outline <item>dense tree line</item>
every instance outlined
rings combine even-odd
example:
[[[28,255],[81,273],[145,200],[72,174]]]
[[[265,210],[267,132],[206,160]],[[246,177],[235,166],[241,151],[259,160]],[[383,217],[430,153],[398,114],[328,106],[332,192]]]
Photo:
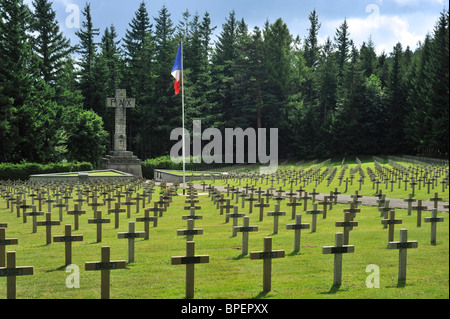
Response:
[[[370,39],[358,46],[352,42],[345,19],[323,45],[318,43],[318,33],[321,27],[318,12],[312,11],[309,16],[310,26],[304,38],[292,35],[282,18],[251,30],[243,18],[239,19],[233,10],[226,19],[217,38],[213,40],[214,29],[207,11],[202,15],[185,12],[181,21],[174,22],[165,5],[152,18],[144,3],[140,3],[123,39],[119,39],[114,24],[102,31],[95,27],[89,4],[84,7],[82,27],[76,32],[80,43],[72,46],[59,29],[50,0],[33,0],[33,11],[21,0],[0,0],[0,162],[36,161],[44,163],[54,161],[89,161],[95,164],[111,147],[114,134],[114,110],[105,108],[105,97],[113,97],[116,88],[125,88],[129,97],[136,97],[136,108],[128,111],[128,145],[142,160],[168,154],[174,142],[170,142],[170,132],[181,125],[181,97],[174,95],[171,71],[180,39],[184,42],[184,71],[187,128],[192,129],[192,120],[201,119],[203,128],[279,128],[279,158],[294,157],[301,159],[360,154],[423,154],[448,157],[449,145],[449,10],[443,11],[435,26],[415,51],[399,43],[390,51],[377,55],[375,45]]]

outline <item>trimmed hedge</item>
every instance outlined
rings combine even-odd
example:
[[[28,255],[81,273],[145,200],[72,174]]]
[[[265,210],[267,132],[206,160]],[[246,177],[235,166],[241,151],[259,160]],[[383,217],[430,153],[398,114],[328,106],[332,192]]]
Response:
[[[18,164],[4,163],[0,163],[0,180],[28,180],[31,175],[42,174],[61,173],[68,172],[85,171],[89,171],[93,170],[93,164],[86,162],[80,163],[52,163],[48,164],[26,163]]]

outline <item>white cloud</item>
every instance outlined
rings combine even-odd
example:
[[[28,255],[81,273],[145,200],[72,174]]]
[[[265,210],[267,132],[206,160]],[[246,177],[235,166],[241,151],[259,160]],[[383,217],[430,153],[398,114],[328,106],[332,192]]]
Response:
[[[423,3],[426,4],[435,4],[444,5],[444,0],[395,0],[395,3],[399,6],[403,6],[401,7],[408,6],[416,6]]]
[[[370,36],[375,44],[377,53],[380,54],[383,50],[387,53],[392,52],[393,48],[399,41],[405,50],[408,45],[413,50],[416,48],[419,41],[423,41],[427,33],[431,32],[438,17],[437,15],[421,12],[416,12],[411,14],[397,15],[381,15],[378,5],[372,4],[366,7],[367,18],[348,18],[347,21],[349,28],[350,38],[354,41],[355,45],[360,46],[364,41],[367,42]],[[335,20],[324,23],[323,34],[334,35],[337,28],[342,24],[343,20]],[[440,0],[427,0],[430,1],[442,1]],[[395,0],[400,2],[405,0]]]

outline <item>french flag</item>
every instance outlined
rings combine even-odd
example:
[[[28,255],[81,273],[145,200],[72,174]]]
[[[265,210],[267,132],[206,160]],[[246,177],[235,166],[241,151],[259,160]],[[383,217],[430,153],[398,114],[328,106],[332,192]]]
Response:
[[[171,75],[175,78],[175,82],[174,86],[175,90],[175,95],[178,95],[180,91],[181,76],[182,68],[182,50],[181,43],[180,43],[175,61],[172,71]]]

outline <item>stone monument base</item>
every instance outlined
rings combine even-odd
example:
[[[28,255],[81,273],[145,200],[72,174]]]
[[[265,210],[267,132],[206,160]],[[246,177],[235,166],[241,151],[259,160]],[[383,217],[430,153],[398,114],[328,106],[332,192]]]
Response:
[[[114,151],[107,155],[102,160],[102,169],[113,169],[131,174],[138,178],[143,178],[142,171],[141,163],[142,161],[135,156],[134,156],[132,152],[126,151]]]

